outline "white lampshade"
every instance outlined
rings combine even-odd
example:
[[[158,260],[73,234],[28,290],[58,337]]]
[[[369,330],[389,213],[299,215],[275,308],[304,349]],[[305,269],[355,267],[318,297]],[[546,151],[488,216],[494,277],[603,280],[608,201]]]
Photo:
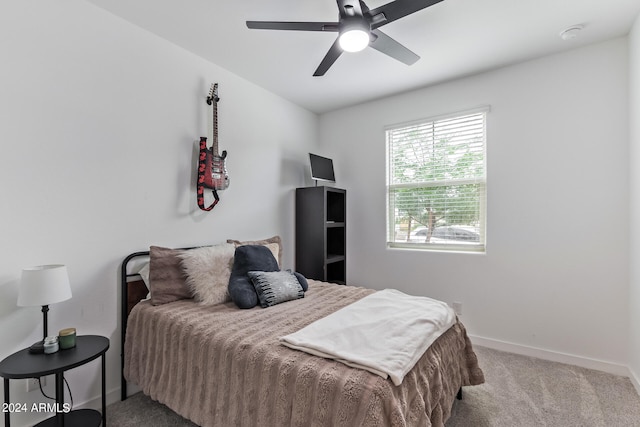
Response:
[[[17,304],[19,306],[43,306],[60,302],[70,299],[72,295],[66,265],[43,265],[41,266],[30,267],[22,270],[21,280]]]

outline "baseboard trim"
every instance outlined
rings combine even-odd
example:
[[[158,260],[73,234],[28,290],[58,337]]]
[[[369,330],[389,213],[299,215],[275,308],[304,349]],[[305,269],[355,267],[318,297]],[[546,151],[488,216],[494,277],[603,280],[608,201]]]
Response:
[[[610,362],[570,354],[542,349],[473,335],[468,335],[473,344],[498,350],[542,359],[556,362],[569,364],[585,368],[597,370],[621,376],[629,377],[640,395],[640,383],[638,383],[637,378],[632,378],[633,374],[627,366]]]
[[[633,370],[629,369],[629,378],[636,390],[639,395],[640,395],[640,380],[639,378]]]
[[[94,409],[102,412],[102,405],[101,396],[99,395],[88,400],[78,404],[74,404],[74,409]],[[120,389],[119,387],[106,392],[106,404],[107,406],[120,400]]]

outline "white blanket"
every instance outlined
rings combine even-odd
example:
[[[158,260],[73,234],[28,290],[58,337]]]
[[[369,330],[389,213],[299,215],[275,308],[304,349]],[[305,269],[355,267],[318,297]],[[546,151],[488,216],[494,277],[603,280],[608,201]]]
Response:
[[[389,376],[396,386],[401,384],[405,375],[410,371],[429,346],[443,333],[455,323],[456,317],[452,309],[444,302],[425,297],[411,296],[391,288],[372,294],[329,315],[312,323],[304,328],[294,333],[280,338],[281,342],[288,347],[323,357],[337,360],[350,366],[367,370],[385,378]]]

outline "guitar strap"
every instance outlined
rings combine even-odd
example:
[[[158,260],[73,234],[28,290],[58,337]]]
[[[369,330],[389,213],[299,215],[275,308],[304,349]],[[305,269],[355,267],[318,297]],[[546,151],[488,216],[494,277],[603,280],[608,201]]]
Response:
[[[211,170],[210,166],[211,158],[207,159],[208,155],[208,151],[206,144],[207,137],[200,137],[199,163],[198,166],[197,189],[197,203],[200,209],[206,211],[210,211],[215,207],[219,200],[219,197],[216,190],[212,189],[214,200],[210,206],[206,207],[204,203],[204,194],[206,174],[211,174]],[[209,167],[207,167],[207,160],[209,160]]]

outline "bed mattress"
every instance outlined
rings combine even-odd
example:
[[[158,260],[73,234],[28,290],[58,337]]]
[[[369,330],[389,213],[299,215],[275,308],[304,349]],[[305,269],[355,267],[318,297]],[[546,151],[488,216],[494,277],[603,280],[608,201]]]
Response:
[[[431,345],[399,386],[372,373],[285,347],[279,341],[279,337],[289,334],[373,292],[366,288],[330,284],[311,280],[304,298],[269,307],[240,310],[232,302],[214,305],[201,305],[189,299],[156,306],[144,301],[136,305],[129,316],[126,335],[124,375],[127,380],[137,384],[144,393],[201,426],[442,426],[450,414],[452,404],[459,387],[485,382],[463,324],[458,321]]]

